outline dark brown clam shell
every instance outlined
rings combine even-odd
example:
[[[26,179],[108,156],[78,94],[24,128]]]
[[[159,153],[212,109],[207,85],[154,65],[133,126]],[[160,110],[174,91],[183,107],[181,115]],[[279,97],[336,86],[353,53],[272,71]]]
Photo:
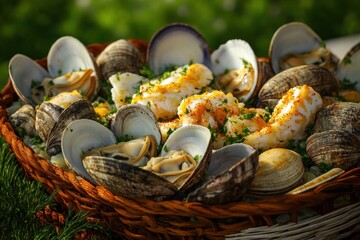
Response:
[[[46,142],[49,134],[51,130],[54,126],[55,124],[58,120],[61,113],[64,109],[58,105],[48,102],[45,101],[40,105],[38,110],[36,112],[35,123],[35,127],[38,134],[42,140]]]
[[[303,66],[294,67],[281,72],[277,74],[270,79],[264,84],[260,90],[258,95],[259,101],[259,105],[264,107],[268,106],[273,109],[277,103],[288,90],[296,86],[306,85],[310,86],[317,92],[321,95],[328,95],[338,90],[339,86],[339,82],[332,73],[324,68],[314,65],[301,65]]]
[[[156,200],[162,200],[173,195],[177,192],[176,186],[163,178],[153,173],[113,158],[97,156],[91,156],[83,158],[83,163],[85,168],[94,180],[100,185],[107,187],[115,194],[128,198],[144,198]]]
[[[360,166],[360,139],[350,132],[342,130],[330,130],[326,131],[312,134],[306,141],[306,151],[309,157],[317,164],[324,163],[346,170]]]
[[[66,126],[71,122],[78,119],[85,119],[83,118],[95,120],[96,118],[96,114],[94,109],[92,105],[89,101],[84,99],[85,100],[80,100],[75,102],[67,107],[59,116],[58,121],[54,125],[49,134],[46,143],[46,150],[49,156],[55,155],[61,152],[61,139],[62,133]]]
[[[144,58],[141,53],[136,47],[126,40],[122,39],[114,42],[107,46],[99,55],[96,60],[97,65],[98,64],[103,80],[107,80],[113,75],[119,72],[124,72],[139,73],[139,71],[144,65]]]
[[[314,127],[314,133],[318,133],[330,130],[337,130],[348,131],[353,134],[360,139],[360,104],[351,102],[336,102],[324,108],[317,113],[316,120]]]
[[[221,204],[240,200],[246,192],[255,176],[256,171],[258,167],[258,152],[250,146],[243,144],[233,144],[215,151],[212,155],[211,161],[206,174],[206,178],[202,185],[189,194],[187,201],[192,202],[197,201],[209,204]]]

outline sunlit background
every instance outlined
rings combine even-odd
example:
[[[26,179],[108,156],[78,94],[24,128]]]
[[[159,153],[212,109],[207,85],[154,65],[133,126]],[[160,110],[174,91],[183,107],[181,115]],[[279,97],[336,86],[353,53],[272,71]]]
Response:
[[[34,0],[6,0],[0,2],[0,46],[1,50],[0,59],[0,79],[1,88],[7,81],[8,76],[7,69],[10,58],[17,53],[21,53],[35,59],[46,56],[51,44],[60,37],[66,35],[74,36],[85,44],[111,42],[123,38],[139,38],[147,40],[161,27],[171,22],[182,22],[190,24],[203,35],[213,49],[230,39],[239,38],[248,41],[258,56],[267,56],[269,44],[273,34],[280,25],[293,21],[300,21],[306,23],[324,40],[332,38],[360,33],[360,1],[346,0],[329,0],[325,1],[305,0],[292,1],[278,0],[274,1],[264,0],[239,1],[233,0],[158,0],[154,1],[144,0],[56,0],[52,1]]]

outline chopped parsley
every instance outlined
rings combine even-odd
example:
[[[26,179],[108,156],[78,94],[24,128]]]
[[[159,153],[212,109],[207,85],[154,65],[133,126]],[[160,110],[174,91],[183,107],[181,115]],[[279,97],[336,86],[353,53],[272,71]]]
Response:
[[[357,82],[353,82],[350,80],[346,78],[342,79],[344,80],[340,80],[340,88],[342,89],[349,90],[347,89],[352,90],[356,89]]]
[[[343,61],[344,61],[344,64],[347,65],[352,63],[351,58],[347,56],[346,56]]]
[[[163,147],[163,150],[167,153],[169,150],[167,146],[165,144]]]

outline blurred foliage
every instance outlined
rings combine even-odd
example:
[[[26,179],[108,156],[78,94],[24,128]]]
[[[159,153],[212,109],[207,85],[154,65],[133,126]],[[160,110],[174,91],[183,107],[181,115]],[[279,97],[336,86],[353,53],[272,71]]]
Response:
[[[0,88],[7,82],[7,72],[8,62],[14,54],[21,53],[35,59],[44,57],[55,40],[64,35],[71,35],[77,38],[85,44],[111,42],[121,38],[140,38],[149,40],[154,33],[166,24],[174,22],[182,22],[190,24],[203,34],[211,48],[215,48],[229,39],[240,38],[249,42],[258,56],[267,56],[268,48],[272,36],[276,29],[287,22],[296,21],[301,21],[309,25],[323,39],[328,39],[360,32],[360,1],[346,0],[339,1],[335,0],[322,1],[308,0],[291,1],[279,0],[254,0],[250,1],[222,0],[215,0],[210,2],[205,0],[159,0],[155,1],[141,0],[56,0],[52,1],[34,0],[5,0],[0,2],[0,37],[1,41],[0,70]]]

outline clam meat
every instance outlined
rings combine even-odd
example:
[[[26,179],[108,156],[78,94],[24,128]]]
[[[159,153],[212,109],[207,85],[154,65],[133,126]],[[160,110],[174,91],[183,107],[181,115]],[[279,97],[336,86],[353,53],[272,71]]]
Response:
[[[47,58],[47,71],[33,60],[24,55],[18,54],[11,59],[9,65],[9,75],[15,90],[20,98],[25,102],[34,106],[41,104],[45,97],[51,97],[56,95],[61,92],[69,92],[73,90],[80,90],[84,96],[91,100],[99,90],[100,86],[98,76],[97,67],[91,55],[83,44],[77,39],[69,36],[65,36],[58,39],[50,48]]]
[[[296,66],[305,65],[315,65],[326,68],[330,73],[335,73],[339,60],[331,51],[324,46],[321,39],[310,27],[303,23],[299,22],[292,22],[284,25],[277,29],[272,38],[270,43],[269,54],[273,69],[276,74],[282,71]]]
[[[211,70],[215,76],[215,80],[218,89],[220,89],[226,92],[230,92],[240,100],[245,101],[256,95],[255,90],[257,89],[257,85],[262,81],[259,78],[259,70],[256,56],[248,43],[243,40],[237,39],[235,40],[230,40],[222,45],[211,54]]]

